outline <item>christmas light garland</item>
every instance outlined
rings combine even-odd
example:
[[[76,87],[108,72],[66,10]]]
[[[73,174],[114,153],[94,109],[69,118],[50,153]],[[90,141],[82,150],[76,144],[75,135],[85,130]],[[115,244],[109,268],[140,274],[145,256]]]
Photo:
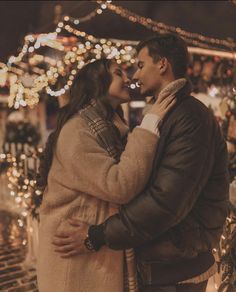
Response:
[[[42,195],[42,191],[37,187],[36,182],[36,178],[38,170],[39,164],[39,154],[42,153],[42,148],[32,147],[28,144],[12,143],[5,143],[4,148],[0,154],[0,165],[8,163],[8,165],[6,173],[8,181],[9,195],[14,198],[14,200],[21,213],[22,216],[25,217],[33,211],[36,207],[34,203],[35,197],[39,197]]]
[[[78,70],[88,61],[88,55],[91,61],[102,57],[111,58],[115,58],[119,64],[126,64],[126,66],[130,66],[135,63],[134,55],[135,51],[134,46],[137,42],[101,39],[95,37],[77,29],[79,24],[90,20],[97,15],[101,15],[106,8],[132,22],[139,23],[149,29],[160,32],[175,32],[179,34],[187,40],[191,40],[191,44],[200,45],[204,48],[199,48],[190,47],[188,51],[197,53],[197,50],[201,50],[203,54],[210,54],[212,51],[204,49],[205,48],[212,48],[212,45],[220,45],[231,49],[235,46],[235,42],[213,38],[209,38],[199,34],[191,33],[175,27],[166,25],[138,15],[126,9],[111,3],[111,1],[95,1],[99,6],[87,15],[80,18],[75,18],[68,16],[64,16],[63,20],[58,23],[54,32],[48,34],[32,35],[26,36],[22,51],[16,56],[11,56],[8,61],[7,66],[0,63],[0,73],[13,72],[17,77],[13,81],[10,87],[9,106],[17,109],[21,106],[28,106],[32,107],[38,103],[41,92],[45,91],[48,95],[57,97],[65,93],[70,87]],[[33,85],[30,87],[25,86],[21,77],[24,73],[25,68],[22,68],[23,60],[29,54],[27,64],[33,73],[30,77],[33,81]],[[65,54],[60,56],[60,61],[35,53],[43,46]],[[228,58],[235,58],[235,52],[218,52],[214,53],[224,55]],[[65,31],[76,37],[60,37],[59,33]],[[43,69],[39,67],[43,63],[47,64],[48,69]],[[59,84],[59,79],[61,84],[60,88],[56,88]],[[68,47],[68,38],[70,40]]]
[[[111,3],[107,3],[106,8],[115,13],[127,19],[132,22],[141,24],[143,26],[154,31],[162,33],[165,32],[177,33],[189,43],[192,43],[193,45],[197,45],[201,47],[217,49],[213,45],[222,46],[233,51],[236,47],[236,42],[233,40],[227,40],[210,37],[205,36],[197,33],[192,33],[184,30],[179,27],[170,26],[160,22],[157,22],[149,18],[146,18],[128,10],[120,6]],[[95,1],[100,4],[104,1]]]

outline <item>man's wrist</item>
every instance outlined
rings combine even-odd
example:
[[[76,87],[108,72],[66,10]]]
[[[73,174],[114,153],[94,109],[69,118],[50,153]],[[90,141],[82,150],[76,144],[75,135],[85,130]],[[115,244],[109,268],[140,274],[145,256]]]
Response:
[[[98,251],[104,244],[105,246],[105,236],[104,231],[103,224],[99,224],[101,225],[91,225],[88,230],[88,235],[87,240],[85,240],[88,245],[88,246],[85,244],[88,249]],[[89,249],[88,247],[89,245]]]

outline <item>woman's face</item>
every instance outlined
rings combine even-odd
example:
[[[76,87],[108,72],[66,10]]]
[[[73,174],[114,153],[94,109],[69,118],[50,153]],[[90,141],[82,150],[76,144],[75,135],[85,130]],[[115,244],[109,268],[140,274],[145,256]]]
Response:
[[[130,98],[128,86],[130,81],[127,76],[126,74],[114,60],[111,65],[110,70],[112,77],[112,81],[109,88],[108,93],[108,99],[112,106],[115,108],[119,105],[126,102],[130,101]]]

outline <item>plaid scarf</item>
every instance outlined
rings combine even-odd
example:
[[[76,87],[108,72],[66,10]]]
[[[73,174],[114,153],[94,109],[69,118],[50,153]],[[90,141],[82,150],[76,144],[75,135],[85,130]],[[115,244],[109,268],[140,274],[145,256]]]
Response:
[[[79,113],[82,118],[86,121],[88,125],[90,130],[95,137],[99,145],[106,150],[107,150],[108,154],[112,157],[118,162],[121,154],[124,149],[126,141],[123,141],[119,131],[112,121],[106,118],[107,109],[105,109],[105,106],[98,102],[93,99],[90,104],[85,106]]]
[[[107,111],[103,105],[93,99],[90,104],[85,106],[79,113],[82,118],[86,121],[92,134],[96,137],[98,144],[107,151],[110,156],[116,160],[116,162],[119,162],[121,153],[123,152],[125,147],[127,135],[123,137],[118,129],[115,125],[114,122],[107,119],[106,116]],[[124,291],[131,292],[137,292],[138,290],[134,252],[133,248],[124,251]],[[114,120],[119,121],[119,123],[124,123],[116,115]],[[127,134],[128,132],[128,126],[127,128]]]

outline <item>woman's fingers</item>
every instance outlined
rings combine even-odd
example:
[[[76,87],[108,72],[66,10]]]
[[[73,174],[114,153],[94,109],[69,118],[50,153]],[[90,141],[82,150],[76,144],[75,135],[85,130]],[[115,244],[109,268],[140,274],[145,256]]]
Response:
[[[154,106],[160,106],[165,105],[168,101],[169,100],[173,98],[175,96],[173,95],[163,95],[165,96],[158,97],[155,103],[154,102]]]
[[[62,255],[61,254],[61,258],[68,258],[74,256],[78,254],[77,251],[73,250],[74,251],[70,251]]]
[[[170,93],[168,92],[164,92],[166,93],[162,93],[158,98],[158,102],[160,103],[164,100],[169,96],[170,96]]]
[[[66,230],[67,231],[62,230],[64,231],[60,230],[58,231],[57,229],[55,236],[55,237],[62,238],[66,238],[70,236],[72,234]]]
[[[54,238],[52,242],[54,245],[59,246],[67,244],[70,244],[72,241],[73,240],[69,237],[65,238],[61,238],[55,237]]]
[[[172,99],[166,107],[164,111],[164,115],[173,107],[176,102],[176,98]]]
[[[158,115],[162,120],[166,114],[175,103],[176,99],[174,95],[168,95],[160,102],[161,101],[156,101],[153,106],[150,112],[151,113]]]
[[[166,98],[160,105],[161,108],[165,110],[174,99],[175,101],[175,96],[173,95],[171,96],[166,97]]]
[[[73,219],[69,218],[68,221],[72,226],[76,227],[80,227],[81,225],[81,221],[77,220],[78,219]]]
[[[74,250],[74,246],[72,245],[63,245],[65,246],[61,246],[54,249],[56,250],[53,251],[61,253],[69,252]]]

